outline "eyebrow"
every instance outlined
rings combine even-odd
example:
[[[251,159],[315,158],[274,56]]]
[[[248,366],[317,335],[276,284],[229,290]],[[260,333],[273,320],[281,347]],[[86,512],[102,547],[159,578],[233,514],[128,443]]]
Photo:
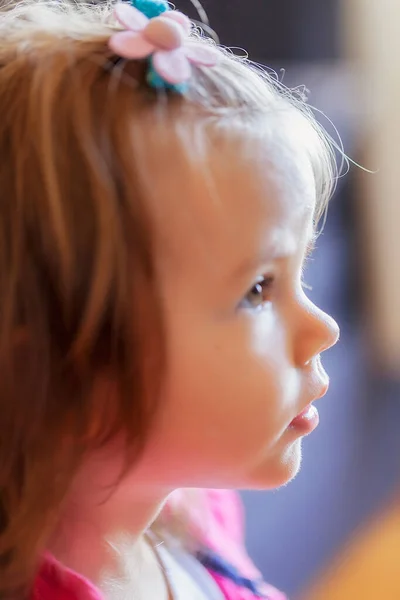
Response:
[[[234,278],[242,277],[248,273],[254,272],[261,266],[269,262],[280,260],[287,258],[293,254],[293,252],[286,250],[279,250],[276,248],[272,247],[269,251],[257,256],[253,256],[243,260],[237,268],[235,269],[233,274]],[[306,249],[304,255],[304,260],[310,257],[315,249],[317,236],[314,230],[306,245]]]

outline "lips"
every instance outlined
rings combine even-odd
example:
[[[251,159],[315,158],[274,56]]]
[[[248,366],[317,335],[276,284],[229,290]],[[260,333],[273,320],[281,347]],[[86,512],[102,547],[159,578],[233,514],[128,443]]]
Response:
[[[293,420],[294,421],[298,419],[307,418],[307,414],[311,414],[310,409],[315,412],[317,410],[312,405],[313,402],[318,400],[325,396],[329,388],[329,380],[328,376],[325,371],[318,360],[318,365],[316,369],[314,369],[311,374],[309,388],[311,388],[310,393],[306,395],[309,397],[311,396],[311,402],[309,399],[308,403],[301,411]]]
[[[306,435],[310,433],[318,426],[319,422],[319,416],[318,411],[313,404],[309,404],[289,425],[289,429],[297,431],[301,435]]]
[[[299,413],[295,419],[304,418],[308,418],[308,417],[310,413],[314,408],[312,404],[310,404],[300,413]]]

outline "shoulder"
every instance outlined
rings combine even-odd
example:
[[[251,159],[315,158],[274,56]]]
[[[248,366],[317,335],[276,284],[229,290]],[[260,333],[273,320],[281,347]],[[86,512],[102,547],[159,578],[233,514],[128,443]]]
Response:
[[[48,554],[44,558],[34,583],[33,589],[30,600],[103,600],[98,591],[87,581],[75,573],[59,565],[55,559]]]
[[[204,490],[202,502],[205,512],[205,517],[202,524],[198,524],[200,540],[210,552],[204,556],[200,557],[203,563],[213,575],[219,585],[224,588],[226,598],[235,598],[235,600],[250,600],[257,597],[261,594],[270,600],[285,600],[285,596],[273,587],[263,582],[261,574],[248,555],[245,545],[245,527],[244,510],[240,497],[236,492],[228,490]],[[242,587],[242,595],[238,596],[238,587]]]

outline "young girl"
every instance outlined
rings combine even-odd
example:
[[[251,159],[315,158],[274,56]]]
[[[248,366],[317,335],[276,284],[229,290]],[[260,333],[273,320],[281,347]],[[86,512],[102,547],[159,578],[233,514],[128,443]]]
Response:
[[[312,402],[325,394],[329,383],[318,356],[337,341],[338,325],[309,301],[302,287],[302,271],[336,175],[331,147],[306,106],[266,74],[202,37],[183,14],[171,10],[164,0],[137,0],[130,4],[83,6],[50,0],[26,0],[0,13],[0,428],[0,599],[71,600],[119,599],[174,600],[282,598],[262,581],[244,552],[240,507],[234,493],[207,489],[273,488],[288,482],[299,470],[302,438],[316,427],[319,416]]]

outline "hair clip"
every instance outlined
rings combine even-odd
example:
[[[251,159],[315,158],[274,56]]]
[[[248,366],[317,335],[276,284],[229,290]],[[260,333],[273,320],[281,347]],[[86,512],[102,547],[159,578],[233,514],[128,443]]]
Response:
[[[114,13],[116,20],[124,29],[115,33],[110,37],[109,46],[112,51],[122,58],[130,60],[148,59],[149,65],[147,80],[150,86],[157,89],[172,89],[182,93],[186,88],[192,73],[192,65],[211,67],[216,65],[219,57],[218,50],[214,47],[198,42],[190,37],[192,27],[191,22],[187,16],[177,10],[170,10],[167,4],[161,0],[137,0],[136,6],[121,2],[116,5]]]

